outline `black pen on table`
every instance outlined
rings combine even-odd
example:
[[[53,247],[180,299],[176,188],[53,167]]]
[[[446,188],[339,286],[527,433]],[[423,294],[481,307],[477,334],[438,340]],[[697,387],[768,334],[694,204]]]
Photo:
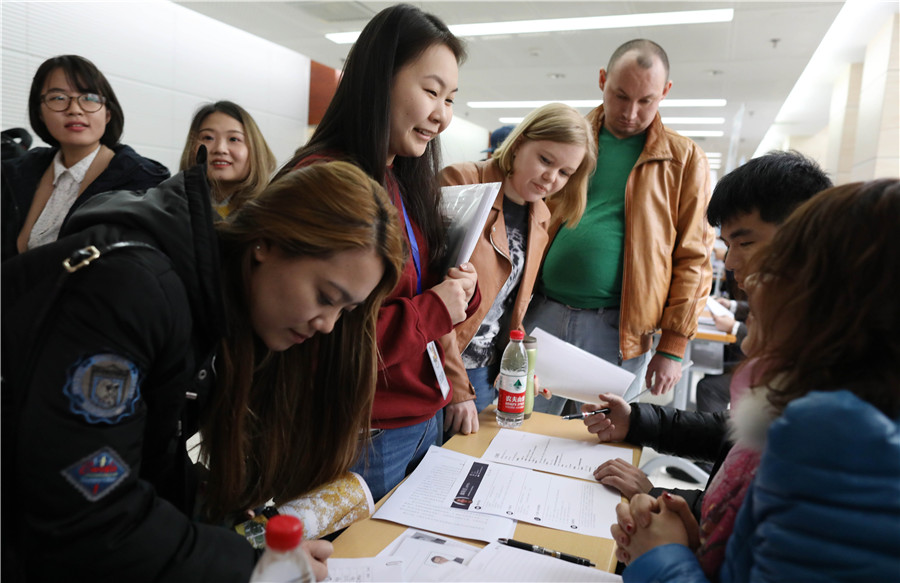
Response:
[[[569,562],[584,566],[595,567],[596,565],[588,559],[565,553],[544,548],[544,547],[523,542],[513,539],[499,538],[498,543],[520,549],[558,558]]]

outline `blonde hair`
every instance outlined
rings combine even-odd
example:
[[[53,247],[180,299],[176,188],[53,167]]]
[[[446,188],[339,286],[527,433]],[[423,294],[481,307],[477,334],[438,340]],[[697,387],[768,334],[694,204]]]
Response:
[[[196,154],[200,144],[199,137],[202,124],[209,115],[217,112],[225,114],[242,124],[249,155],[249,172],[247,177],[237,185],[231,198],[230,205],[232,212],[241,206],[248,200],[258,195],[266,186],[277,165],[277,161],[252,116],[240,106],[230,101],[223,100],[201,106],[194,114],[180,161],[180,170],[183,171],[196,164]],[[220,202],[217,186],[214,182],[211,186],[214,200]]]
[[[495,151],[493,155],[502,171],[506,174],[512,173],[515,154],[523,140],[546,141],[585,146],[585,154],[581,163],[562,189],[547,198],[553,212],[553,221],[558,222],[565,222],[567,227],[572,228],[577,224],[585,210],[588,183],[596,167],[597,148],[591,125],[576,109],[561,103],[550,103],[532,111],[515,127],[504,141]]]

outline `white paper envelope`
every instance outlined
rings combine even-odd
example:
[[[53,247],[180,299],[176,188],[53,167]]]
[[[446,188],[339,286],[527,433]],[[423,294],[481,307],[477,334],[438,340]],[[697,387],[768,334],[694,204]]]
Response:
[[[550,389],[553,394],[588,403],[599,403],[599,393],[614,393],[622,397],[635,378],[634,374],[558,338],[536,327],[530,334],[537,339],[538,350],[536,372],[541,386]]]

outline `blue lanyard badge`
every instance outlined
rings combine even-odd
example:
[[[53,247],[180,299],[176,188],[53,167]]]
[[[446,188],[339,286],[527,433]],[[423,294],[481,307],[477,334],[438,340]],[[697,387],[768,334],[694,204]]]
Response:
[[[414,263],[417,275],[417,295],[422,294],[422,280],[419,249],[416,238],[402,199],[402,195],[398,193],[401,209],[405,222],[406,229],[411,249],[411,253]]]

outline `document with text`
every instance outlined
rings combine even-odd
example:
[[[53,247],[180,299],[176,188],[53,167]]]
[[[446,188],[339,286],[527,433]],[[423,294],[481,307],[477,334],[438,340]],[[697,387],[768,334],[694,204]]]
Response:
[[[634,454],[629,450],[610,445],[580,441],[530,433],[520,430],[500,429],[483,455],[481,459],[593,481],[593,471],[604,462],[619,458],[631,463]],[[582,423],[579,419],[569,423]]]
[[[452,494],[447,499],[447,506],[477,515],[486,514],[506,517],[555,529],[598,537],[611,538],[609,527],[616,521],[615,508],[621,498],[618,493],[594,481],[588,481],[553,475],[513,466],[488,462],[482,459],[470,458],[452,489]]]
[[[509,517],[473,513],[451,507],[445,500],[453,498],[454,486],[473,458],[447,449],[431,446],[415,471],[406,478],[375,513],[372,518],[387,520],[412,527],[457,537],[488,542],[512,537],[517,522]]]

